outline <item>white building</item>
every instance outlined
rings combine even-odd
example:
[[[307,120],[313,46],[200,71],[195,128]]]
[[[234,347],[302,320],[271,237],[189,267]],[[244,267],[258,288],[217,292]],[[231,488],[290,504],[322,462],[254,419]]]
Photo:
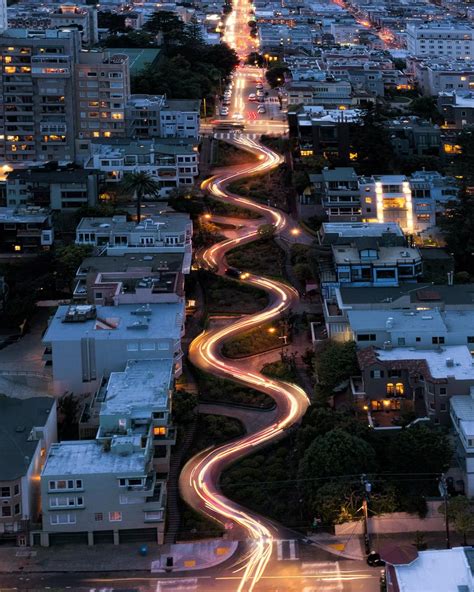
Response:
[[[95,392],[102,380],[113,372],[123,371],[129,359],[145,360],[168,359],[173,360],[175,376],[180,376],[182,369],[182,360],[181,339],[184,332],[184,298],[180,302],[145,305],[133,305],[105,306],[83,305],[59,306],[44,335],[43,342],[47,348],[44,358],[52,362],[54,385],[55,392],[61,394],[67,391],[78,394]]]
[[[411,23],[407,27],[406,33],[407,49],[409,55],[421,57],[448,57],[454,59],[471,59],[474,54],[474,31],[469,24],[457,22],[447,22],[435,21],[437,22]]]
[[[0,0],[0,32],[2,32],[8,28],[7,7],[7,0]]]

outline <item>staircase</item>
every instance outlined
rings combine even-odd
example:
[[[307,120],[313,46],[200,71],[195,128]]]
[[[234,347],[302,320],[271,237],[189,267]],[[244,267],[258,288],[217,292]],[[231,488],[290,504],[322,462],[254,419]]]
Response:
[[[180,523],[179,490],[178,482],[181,469],[185,455],[192,443],[197,425],[197,413],[193,421],[188,425],[186,433],[181,443],[174,450],[171,455],[167,489],[166,530],[164,540],[165,544],[174,544],[179,531]]]

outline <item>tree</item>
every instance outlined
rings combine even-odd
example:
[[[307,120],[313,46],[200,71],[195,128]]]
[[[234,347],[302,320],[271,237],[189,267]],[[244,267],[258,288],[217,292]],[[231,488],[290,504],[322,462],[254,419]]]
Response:
[[[59,415],[58,419],[59,437],[60,440],[73,440],[78,438],[78,422],[79,402],[72,393],[66,393],[58,401],[58,409]]]
[[[309,186],[310,182],[309,177],[306,171],[295,171],[293,174],[292,183],[294,187],[298,194],[302,194],[305,189]]]
[[[98,21],[98,27],[101,28],[107,29],[111,32],[127,32],[128,29],[125,23],[126,19],[126,15],[114,13],[108,10],[106,11],[99,11],[97,15]]]
[[[398,431],[390,441],[390,453],[385,464],[386,471],[394,473],[415,473],[420,472],[433,474],[433,478],[448,468],[451,460],[452,450],[447,436],[441,429],[423,424],[417,424]]]
[[[474,195],[470,195],[464,188],[460,193],[457,200],[448,204],[442,217],[439,222],[439,226],[444,233],[447,250],[453,254],[456,265],[457,272],[466,272],[470,275],[474,275],[474,258],[472,254],[474,251]],[[469,174],[468,168],[465,174]]]
[[[235,51],[226,44],[221,42],[220,44],[206,45],[203,50],[200,58],[204,62],[211,65],[219,70],[223,78],[228,78],[232,72],[237,66],[239,63],[239,59]]]
[[[104,41],[104,46],[112,48],[139,48],[156,46],[156,45],[151,35],[145,31],[137,31],[133,30],[129,32],[121,34],[113,34],[107,37]]]
[[[141,219],[141,206],[144,196],[148,196],[155,197],[159,196],[160,189],[159,185],[148,172],[127,173],[124,177],[122,184],[124,190],[130,194],[132,194],[136,200],[137,214],[137,223],[140,223]]]
[[[298,477],[304,483],[303,487],[310,497],[316,493],[320,486],[317,479],[342,476],[352,479],[362,473],[376,471],[376,455],[372,446],[359,437],[350,434],[340,429],[336,428],[323,436],[313,441],[306,450],[299,464],[298,471]]]
[[[275,88],[280,86],[285,82],[285,77],[290,71],[288,67],[283,65],[277,65],[267,70],[266,74],[266,78],[271,88]]]
[[[330,392],[343,381],[359,372],[356,351],[356,346],[355,342],[346,342],[342,343],[330,340],[326,340],[316,353],[314,365],[316,378],[319,383]]]
[[[471,501],[465,496],[460,495],[455,497],[450,498],[448,502],[448,518],[457,533],[463,536],[463,545],[467,547],[467,535],[474,530],[474,507]],[[439,513],[445,514],[445,508],[443,504],[439,509]]]
[[[272,224],[262,224],[258,229],[258,233],[261,238],[271,238],[274,236],[275,232],[275,226]]]
[[[410,110],[413,114],[436,123],[443,123],[443,119],[437,108],[436,97],[424,97],[418,97],[412,100],[409,107]]]
[[[351,137],[353,152],[357,154],[357,163],[358,173],[372,175],[376,170],[380,173],[391,171],[395,157],[393,147],[391,143],[388,131],[384,126],[382,117],[379,108],[370,105],[363,114],[359,122],[351,125]]]
[[[70,245],[60,248],[56,251],[54,263],[57,271],[57,275],[69,286],[76,273],[78,268],[82,261],[92,253],[92,247],[87,245],[82,245],[70,244]]]
[[[263,68],[265,63],[264,57],[259,53],[257,52],[252,52],[247,56],[246,61],[246,63],[250,65],[256,65],[260,68]]]
[[[197,394],[184,391],[175,391],[173,395],[173,422],[179,424],[186,424],[192,422],[196,415],[198,402],[198,398]]]
[[[163,37],[163,44],[166,50],[172,45],[181,43],[185,37],[185,25],[182,19],[180,18],[174,13],[170,11],[156,11],[146,23],[143,28],[146,31],[156,36],[161,33]]]

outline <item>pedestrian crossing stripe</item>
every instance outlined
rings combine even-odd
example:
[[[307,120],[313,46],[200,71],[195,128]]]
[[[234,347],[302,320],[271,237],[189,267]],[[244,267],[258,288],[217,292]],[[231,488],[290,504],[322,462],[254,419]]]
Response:
[[[339,562],[325,562],[303,563],[301,566],[301,573],[304,579],[303,588],[303,592],[342,592],[344,588]]]
[[[280,540],[275,540],[277,552],[277,559],[281,561],[284,560],[298,560],[296,552],[296,539],[284,539]]]
[[[223,139],[221,140],[227,139],[246,138],[254,140],[259,139],[263,134],[267,136],[278,136],[282,135],[277,133],[273,134],[271,132],[253,133],[243,133],[239,131],[236,132],[232,131],[230,132],[214,132],[213,136],[216,139]]]

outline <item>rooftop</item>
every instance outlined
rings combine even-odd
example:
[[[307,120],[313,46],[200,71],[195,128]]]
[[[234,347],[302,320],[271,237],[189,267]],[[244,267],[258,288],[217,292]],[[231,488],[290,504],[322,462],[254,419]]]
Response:
[[[42,472],[42,477],[47,477],[73,475],[96,474],[137,475],[143,475],[146,471],[147,461],[144,448],[141,450],[140,437],[116,436],[112,438],[112,446],[122,445],[139,446],[127,454],[109,450],[102,444],[95,440],[67,441],[52,445]]]
[[[375,237],[371,240],[367,238],[355,239],[355,244],[349,246],[337,244],[332,246],[333,259],[337,265],[343,265],[361,261],[374,266],[396,265],[398,263],[410,263],[414,260],[421,261],[421,257],[417,248],[394,246],[378,246]],[[377,250],[377,257],[365,257],[361,256],[361,250]]]
[[[59,306],[49,325],[44,337],[44,342],[54,342],[78,340],[86,336],[98,340],[165,339],[178,340],[181,335],[181,328],[184,317],[184,301],[179,302],[154,304],[142,306],[123,304],[116,306],[96,306],[94,315],[79,315],[77,322],[64,322],[65,317],[71,312],[71,308],[81,309],[81,307]]]
[[[352,167],[338,167],[334,169],[328,169],[324,168],[321,173],[324,181],[330,182],[333,181],[358,181],[358,177],[355,171]]]
[[[7,481],[17,479],[25,475],[38,445],[38,439],[31,437],[32,427],[44,427],[52,408],[56,403],[54,398],[46,397],[36,397],[25,399],[19,399],[0,394],[0,481]]]
[[[472,356],[467,346],[447,346],[436,350],[408,348],[400,347],[385,350],[379,349],[375,350],[377,357],[380,361],[419,360],[425,360],[431,375],[435,379],[441,379],[452,376],[457,380],[474,380],[474,369]],[[452,360],[452,366],[451,364],[448,360]]]
[[[474,587],[472,548],[457,547],[449,550],[429,550],[419,552],[417,559],[408,565],[398,565],[394,567],[400,592],[445,592],[449,591],[458,592],[469,592]]]
[[[129,360],[124,372],[111,372],[106,389],[106,398],[101,409],[101,415],[106,415],[119,413],[133,416],[135,411],[144,409],[148,411],[160,409],[166,410],[168,406],[168,396],[173,374],[173,360],[171,358],[158,360]]]
[[[83,260],[78,271],[81,274],[99,272],[105,273],[110,272],[122,273],[138,269],[146,271],[180,271],[183,263],[183,253],[152,253],[148,254],[138,253],[134,254],[126,253],[122,255],[89,257]]]
[[[30,223],[45,223],[49,218],[49,211],[43,208],[31,206],[26,207],[12,208],[4,207],[0,207],[0,223],[17,223],[21,224]]]
[[[369,223],[359,222],[351,223],[338,222],[330,223],[322,223],[322,230],[325,235],[330,234],[334,234],[341,238],[374,237],[379,237],[388,232],[392,233],[400,237],[405,237],[400,227],[397,223],[390,222],[380,223]]]
[[[125,215],[109,217],[104,217],[82,218],[76,229],[77,232],[88,231],[94,230],[99,233],[104,234],[108,234],[111,232],[130,232],[148,230],[152,230],[164,232],[184,232],[187,225],[190,224],[190,218],[188,214],[184,213],[176,213],[164,213],[154,216],[148,215],[141,220],[140,225],[135,221],[128,221]]]
[[[339,290],[343,304],[349,306],[352,304],[360,304],[393,303],[402,298],[408,298],[409,302],[414,304],[419,303],[425,306],[430,306],[435,307],[438,303],[443,302],[449,305],[472,305],[474,309],[474,286],[471,284],[459,284],[451,286],[447,285],[434,285],[429,283],[415,285],[411,284],[401,284],[397,287],[345,287],[341,286]]]

